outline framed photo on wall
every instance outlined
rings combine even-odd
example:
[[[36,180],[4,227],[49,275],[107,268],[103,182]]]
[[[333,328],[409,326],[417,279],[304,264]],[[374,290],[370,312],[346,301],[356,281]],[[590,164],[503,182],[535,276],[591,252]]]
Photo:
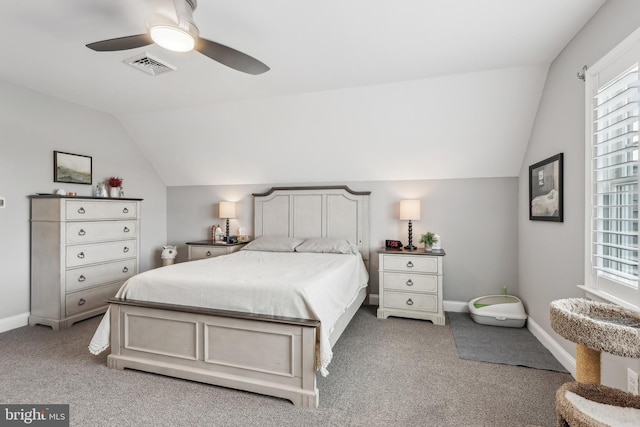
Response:
[[[54,182],[82,184],[92,185],[92,157],[88,156],[55,151],[54,152]]]
[[[534,220],[563,222],[563,152],[530,166],[529,167],[529,219]]]

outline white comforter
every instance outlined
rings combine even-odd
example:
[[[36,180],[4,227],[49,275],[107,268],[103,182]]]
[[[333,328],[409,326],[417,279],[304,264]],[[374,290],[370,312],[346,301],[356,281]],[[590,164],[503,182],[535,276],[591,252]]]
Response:
[[[320,371],[324,376],[332,357],[332,352],[329,337],[338,318],[355,299],[359,290],[367,285],[368,275],[360,254],[292,253],[250,251],[240,251],[229,255],[202,260],[181,263],[151,270],[134,276],[124,283],[116,296],[121,298],[274,315],[320,320]],[[109,312],[107,312],[95,333],[89,348],[93,354],[97,354],[109,347]]]

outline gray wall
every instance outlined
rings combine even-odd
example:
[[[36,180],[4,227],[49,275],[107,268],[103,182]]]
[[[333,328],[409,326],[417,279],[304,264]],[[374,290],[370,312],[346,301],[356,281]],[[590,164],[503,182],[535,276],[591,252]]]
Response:
[[[584,203],[585,85],[575,75],[584,66],[593,64],[640,26],[640,2],[632,0],[616,0],[607,2],[592,19],[565,48],[551,66],[520,174],[519,189],[519,278],[520,292],[528,307],[528,314],[568,352],[575,357],[575,345],[554,333],[549,323],[549,305],[552,300],[569,297],[584,297],[584,293],[576,286],[584,284]],[[564,152],[564,223],[535,222],[528,219],[528,166],[560,152]],[[604,355],[603,360],[603,382],[626,390],[626,366],[640,367],[636,361],[624,360]]]
[[[53,150],[92,156],[94,183],[116,175],[124,178],[126,196],[142,198],[141,245],[141,269],[146,270],[160,263],[158,249],[166,240],[166,187],[118,122],[111,116],[0,81],[0,197],[7,197],[6,208],[0,210],[0,272],[0,331],[24,325],[30,309],[30,268],[29,195],[39,192],[47,193],[59,188],[76,192],[80,195],[91,195],[92,186],[53,183]]]
[[[415,245],[421,234],[432,230],[442,237],[442,244],[446,254],[444,299],[465,302],[477,296],[502,292],[502,287],[507,286],[510,293],[517,294],[517,178],[488,178],[483,179],[426,180],[416,181],[368,181],[345,183],[326,183],[326,185],[347,184],[352,190],[372,192],[370,201],[371,263],[370,293],[378,294],[378,264],[376,250],[384,245],[384,239],[397,239],[407,243],[407,222],[398,220],[399,200],[404,199],[421,199],[422,219],[413,223]],[[264,184],[229,186],[201,186],[169,187],[167,193],[167,236],[170,243],[178,246],[178,262],[186,258],[185,241],[208,239],[211,224],[224,224],[217,216],[218,203],[224,200],[237,201],[238,218],[231,221],[231,233],[235,234],[239,225],[253,231],[253,200],[251,193],[263,192],[274,186],[306,185],[289,183],[268,185]]]

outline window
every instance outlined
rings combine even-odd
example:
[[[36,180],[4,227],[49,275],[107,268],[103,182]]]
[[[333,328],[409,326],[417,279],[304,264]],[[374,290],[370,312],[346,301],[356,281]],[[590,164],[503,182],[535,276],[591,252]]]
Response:
[[[586,72],[587,127],[586,138],[586,221],[585,225],[586,259],[585,285],[587,289],[606,299],[640,307],[640,293],[638,287],[638,175],[639,89],[640,29]]]

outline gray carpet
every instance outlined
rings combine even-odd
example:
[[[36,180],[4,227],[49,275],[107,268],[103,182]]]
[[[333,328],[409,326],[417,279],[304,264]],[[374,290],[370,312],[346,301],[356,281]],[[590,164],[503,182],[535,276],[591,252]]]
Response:
[[[448,316],[459,357],[463,359],[527,367],[531,368],[563,372],[568,372],[527,328],[511,328],[483,325],[474,322],[469,313],[460,313],[448,312]]]
[[[489,426],[493,427],[552,426],[555,422],[555,391],[564,383],[572,380],[569,374],[458,359],[450,325],[437,326],[428,321],[393,318],[383,320],[375,318],[375,307],[368,306],[361,308],[335,347],[329,377],[318,377],[320,407],[315,410],[297,408],[285,400],[130,370],[114,370],[106,367],[106,354],[91,356],[86,348],[101,317],[83,321],[64,331],[56,332],[45,326],[25,327],[0,334],[0,403],[65,403],[70,405],[71,425],[76,426],[368,426],[378,427],[399,426]]]

